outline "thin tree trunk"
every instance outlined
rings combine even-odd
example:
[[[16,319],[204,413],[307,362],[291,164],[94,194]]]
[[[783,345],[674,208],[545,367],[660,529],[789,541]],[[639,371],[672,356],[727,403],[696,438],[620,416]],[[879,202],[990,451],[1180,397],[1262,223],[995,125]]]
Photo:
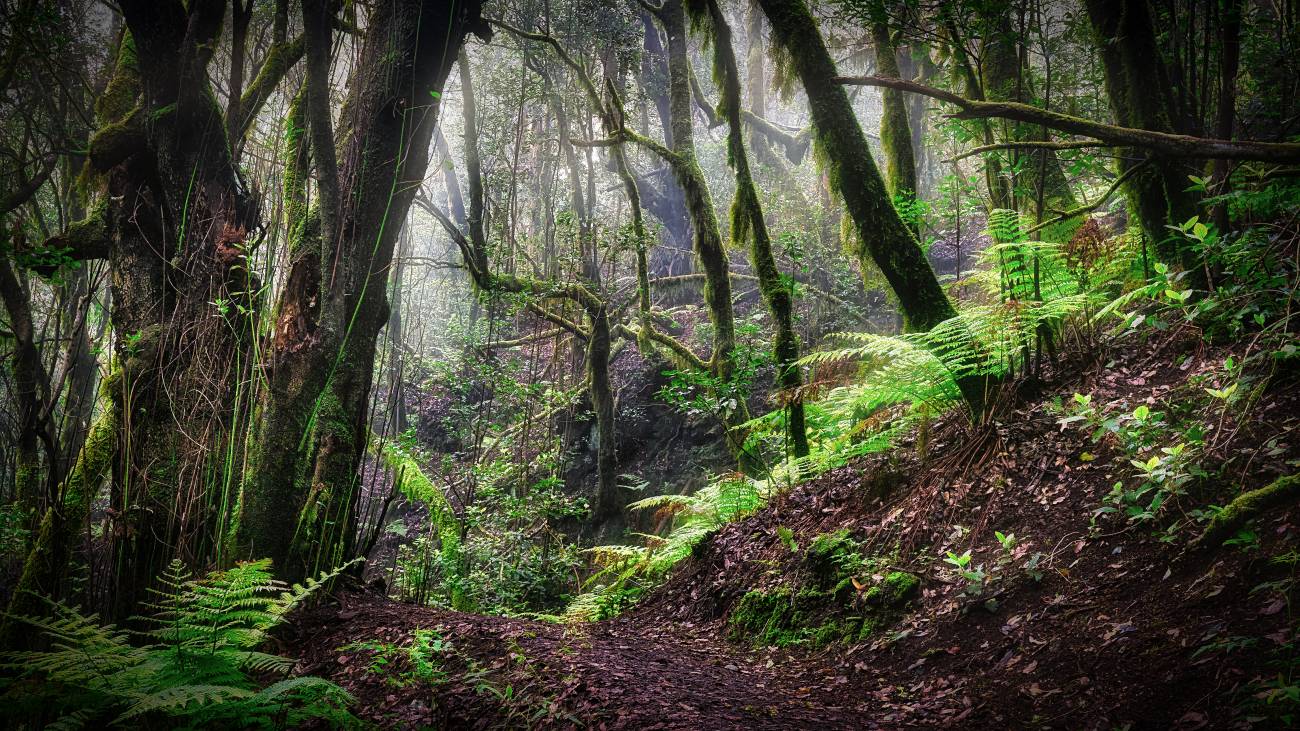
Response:
[[[1167,104],[1161,80],[1166,77],[1160,57],[1150,13],[1144,0],[1087,0],[1086,6],[1103,66],[1108,97],[1117,122],[1123,126],[1159,132],[1173,132],[1173,113]],[[1138,223],[1147,240],[1153,243],[1159,256],[1166,262],[1179,263],[1187,271],[1194,287],[1206,285],[1198,258],[1165,227],[1172,223],[1181,223],[1196,214],[1196,200],[1186,192],[1187,182],[1186,169],[1170,159],[1154,156],[1153,165],[1129,178],[1124,187],[1132,216]],[[1123,174],[1147,157],[1140,148],[1121,151],[1118,173]]]
[[[795,457],[806,457],[809,453],[804,411],[801,394],[802,378],[798,364],[799,342],[793,326],[793,299],[791,289],[783,280],[772,252],[771,242],[756,186],[750,171],[748,155],[745,148],[742,116],[741,82],[731,39],[731,31],[716,0],[708,0],[707,9],[715,57],[714,67],[724,76],[718,82],[722,92],[719,107],[729,126],[728,143],[728,159],[735,172],[737,189],[732,211],[731,232],[733,244],[740,245],[748,237],[751,262],[759,281],[759,288],[776,325],[773,346],[778,381],[787,404],[787,438]]]

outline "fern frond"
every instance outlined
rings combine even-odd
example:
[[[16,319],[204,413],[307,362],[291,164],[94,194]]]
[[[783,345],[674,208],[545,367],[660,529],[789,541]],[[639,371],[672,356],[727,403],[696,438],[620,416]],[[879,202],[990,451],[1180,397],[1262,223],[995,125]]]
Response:
[[[124,712],[115,719],[113,723],[117,724],[151,713],[163,713],[174,716],[193,712],[199,707],[219,704],[252,697],[253,693],[247,690],[225,685],[180,685],[142,695]]]

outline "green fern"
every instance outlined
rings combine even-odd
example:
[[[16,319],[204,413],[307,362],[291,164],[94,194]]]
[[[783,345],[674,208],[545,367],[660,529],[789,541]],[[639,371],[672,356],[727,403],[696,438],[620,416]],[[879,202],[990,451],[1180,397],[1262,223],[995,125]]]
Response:
[[[266,728],[292,727],[314,718],[339,727],[356,721],[345,709],[351,698],[333,683],[313,677],[287,678],[261,689],[256,677],[290,672],[293,660],[256,650],[285,615],[356,562],[289,588],[271,576],[269,559],[244,563],[193,580],[181,562],[173,561],[159,578],[151,616],[137,619],[152,629],[140,633],[145,643],[132,645],[129,634],[61,603],[49,602],[51,616],[18,618],[46,635],[50,650],[6,653],[0,665],[18,676],[5,695],[10,702],[3,715],[17,722],[58,714],[54,728],[167,726]]]

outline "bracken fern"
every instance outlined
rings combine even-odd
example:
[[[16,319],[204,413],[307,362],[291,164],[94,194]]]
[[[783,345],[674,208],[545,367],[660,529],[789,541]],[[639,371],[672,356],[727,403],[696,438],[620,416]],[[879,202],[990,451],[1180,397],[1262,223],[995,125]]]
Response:
[[[46,636],[49,650],[5,653],[2,667],[18,676],[8,684],[5,717],[20,728],[54,717],[48,728],[118,727],[253,728],[291,728],[313,718],[334,726],[350,725],[356,720],[345,710],[351,696],[334,684],[316,677],[288,677],[261,688],[259,680],[269,675],[287,675],[294,663],[290,659],[258,651],[268,634],[288,613],[352,564],[291,587],[271,577],[269,559],[242,563],[194,580],[179,561],[173,561],[159,578],[152,616],[137,619],[151,629],[137,634],[99,623],[97,615],[86,616],[62,603],[50,602],[50,618],[18,617]],[[144,642],[131,643],[132,634]]]

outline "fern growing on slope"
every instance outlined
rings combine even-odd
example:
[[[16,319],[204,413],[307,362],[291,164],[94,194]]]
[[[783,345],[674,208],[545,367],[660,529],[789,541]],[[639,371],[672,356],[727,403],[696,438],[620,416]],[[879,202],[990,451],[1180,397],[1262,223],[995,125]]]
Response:
[[[356,722],[346,709],[351,696],[331,682],[310,676],[287,677],[261,688],[259,678],[290,673],[293,660],[257,650],[287,613],[352,564],[290,588],[272,578],[265,558],[193,580],[180,562],[174,560],[161,577],[153,615],[141,620],[152,628],[140,634],[146,644],[132,644],[128,631],[99,623],[96,615],[86,616],[64,604],[51,602],[51,618],[19,618],[48,637],[50,650],[5,653],[2,667],[18,676],[7,684],[5,716],[16,726],[54,717],[53,728],[103,727],[290,728],[316,718],[337,727]]]
[[[894,438],[925,416],[969,408],[959,383],[978,376],[992,385],[1023,370],[1033,355],[1051,344],[1069,320],[1085,322],[1103,295],[1128,269],[1114,269],[1106,259],[1117,259],[1131,254],[1111,248],[1089,258],[1070,254],[1057,245],[1028,240],[1015,211],[993,211],[988,232],[997,241],[981,255],[982,269],[971,278],[987,292],[986,304],[969,304],[931,330],[890,336],[867,333],[838,333],[840,347],[808,354],[798,362],[805,369],[853,362],[861,367],[855,383],[834,387],[815,399],[805,395],[805,412],[811,450],[809,456],[777,464],[766,480],[726,477],[693,495],[666,495],[644,499],[628,507],[655,511],[672,525],[666,536],[644,536],[642,546],[604,546],[591,549],[600,568],[587,582],[588,591],[571,602],[565,617],[575,620],[601,619],[615,614],[659,580],[703,538],[727,522],[760,508],[777,488],[844,464],[858,456],[889,449]],[[784,410],[778,408],[745,424],[753,452],[760,452],[762,440],[784,433]],[[816,378],[805,393],[817,393]],[[1088,276],[1108,271],[1120,273],[1112,276]]]
[[[575,598],[566,609],[564,618],[570,621],[594,621],[613,616],[640,597],[647,589],[663,580],[673,566],[689,555],[697,543],[722,526],[760,509],[772,495],[769,481],[752,479],[739,474],[729,474],[715,480],[692,495],[658,495],[632,503],[628,507],[633,510],[653,510],[659,522],[669,522],[672,527],[666,536],[635,534],[643,539],[643,546],[609,545],[589,549],[600,569],[585,582],[586,592]]]
[[[468,610],[472,608],[463,588],[464,578],[462,551],[461,527],[456,514],[444,491],[429,478],[413,455],[396,442],[384,443],[379,455],[386,466],[393,470],[399,483],[399,489],[408,500],[424,504],[428,510],[430,535],[437,535],[440,563],[446,573],[443,578],[447,583],[453,609]]]

